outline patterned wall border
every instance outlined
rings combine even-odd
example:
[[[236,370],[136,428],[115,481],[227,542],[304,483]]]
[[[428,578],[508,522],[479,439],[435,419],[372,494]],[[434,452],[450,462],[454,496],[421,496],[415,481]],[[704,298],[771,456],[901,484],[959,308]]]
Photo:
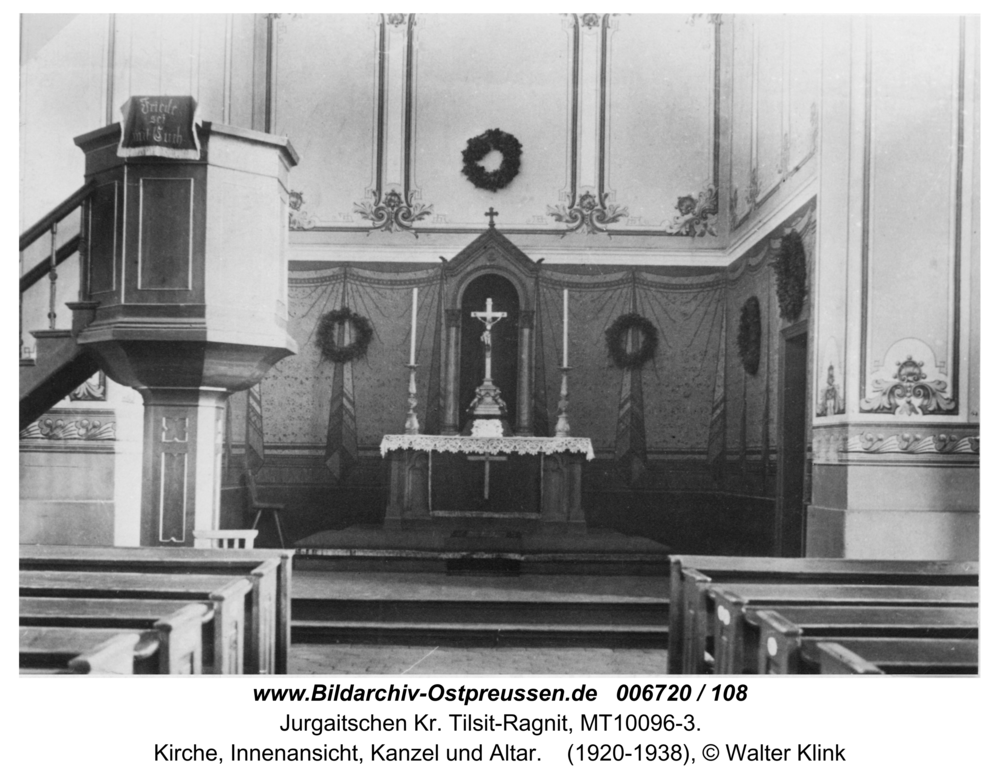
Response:
[[[112,413],[82,412],[60,412],[43,416],[20,432],[20,440],[77,441],[114,441],[116,437],[116,422]]]
[[[980,436],[977,427],[960,428],[877,426],[835,426],[813,428],[813,456],[815,464],[933,465],[979,466]]]

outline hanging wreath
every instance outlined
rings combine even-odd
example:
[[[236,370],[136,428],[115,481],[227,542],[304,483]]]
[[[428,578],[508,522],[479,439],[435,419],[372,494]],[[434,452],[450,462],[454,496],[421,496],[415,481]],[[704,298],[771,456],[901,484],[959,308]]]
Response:
[[[651,321],[635,312],[618,317],[605,332],[608,352],[615,366],[622,369],[635,369],[640,368],[653,358],[658,344],[658,331]],[[627,335],[630,329],[636,329],[641,335],[639,347],[629,352],[626,347]]]
[[[519,172],[522,145],[514,136],[497,129],[492,129],[467,141],[467,146],[462,155],[463,163],[462,173],[476,188],[489,190],[494,192],[507,186]],[[479,162],[493,150],[501,153],[503,159],[499,167],[493,171],[487,171]]]
[[[747,299],[742,308],[737,339],[738,352],[745,371],[751,375],[756,375],[759,365],[761,342],[761,325],[759,300],[755,295]]]
[[[776,273],[777,298],[781,317],[787,320],[795,320],[802,310],[806,293],[807,274],[805,249],[800,235],[794,230],[782,238],[777,259],[773,263]]]
[[[320,319],[316,339],[324,357],[335,363],[348,363],[363,357],[366,353],[372,339],[374,331],[369,319],[346,308],[329,311]],[[353,329],[354,342],[341,346],[336,343],[337,326],[349,323]]]

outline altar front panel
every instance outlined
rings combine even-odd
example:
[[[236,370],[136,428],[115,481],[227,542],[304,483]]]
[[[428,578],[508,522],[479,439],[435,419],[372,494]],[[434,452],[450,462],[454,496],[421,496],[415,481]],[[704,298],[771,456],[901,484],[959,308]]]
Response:
[[[458,453],[432,453],[429,456],[430,507],[431,515],[473,515],[478,513],[501,514],[513,514],[530,517],[539,517],[541,510],[542,456],[513,454],[493,456]]]

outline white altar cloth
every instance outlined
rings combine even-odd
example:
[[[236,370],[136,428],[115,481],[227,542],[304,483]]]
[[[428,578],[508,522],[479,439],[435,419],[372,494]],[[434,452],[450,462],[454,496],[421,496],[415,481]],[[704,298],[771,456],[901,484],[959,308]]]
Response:
[[[585,454],[588,461],[595,459],[591,439],[582,437],[476,437],[453,435],[384,435],[379,449],[383,458],[390,451],[410,449],[415,451],[496,455],[503,454],[532,455],[551,455],[561,453],[574,453]]]

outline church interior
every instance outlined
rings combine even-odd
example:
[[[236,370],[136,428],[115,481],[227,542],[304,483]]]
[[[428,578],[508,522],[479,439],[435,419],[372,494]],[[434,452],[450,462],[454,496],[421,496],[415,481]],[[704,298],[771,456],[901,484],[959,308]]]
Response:
[[[26,14],[20,20],[20,507],[22,648],[54,642],[46,630],[108,632],[100,600],[194,598],[193,622],[215,627],[193,666],[235,672],[406,672],[432,647],[452,648],[414,672],[757,672],[750,635],[782,644],[851,607],[857,638],[820,662],[812,644],[768,668],[867,671],[914,672],[913,659],[880,662],[875,637],[918,637],[925,672],[975,671],[979,556],[979,22],[976,16],[287,14]],[[252,563],[243,653],[225,655],[223,581]],[[711,610],[690,626],[678,608],[682,600]]]

